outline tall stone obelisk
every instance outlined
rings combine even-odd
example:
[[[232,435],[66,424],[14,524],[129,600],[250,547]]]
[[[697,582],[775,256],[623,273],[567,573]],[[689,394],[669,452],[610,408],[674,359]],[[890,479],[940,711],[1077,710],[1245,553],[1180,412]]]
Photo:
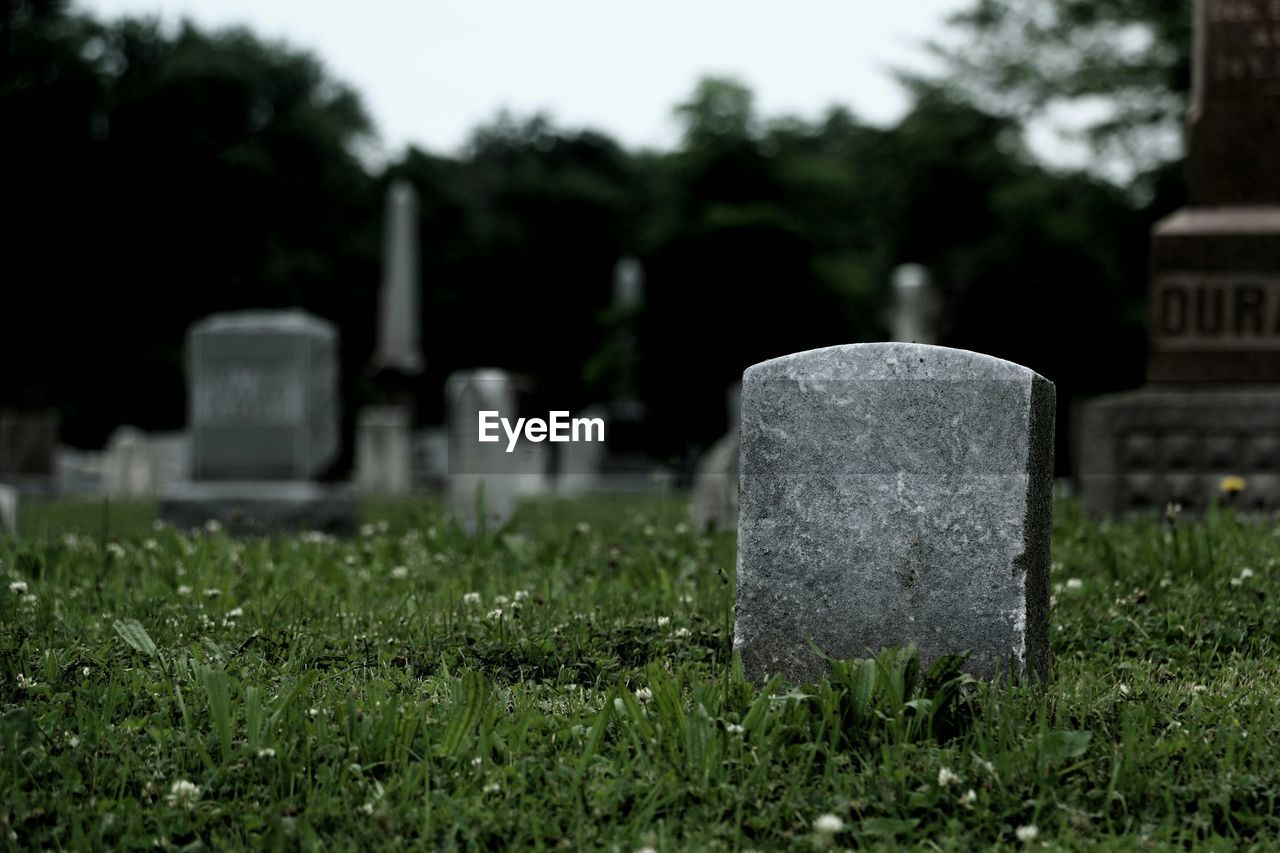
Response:
[[[380,290],[376,344],[371,367],[382,397],[381,404],[363,408],[358,415],[356,446],[356,480],[362,491],[395,494],[408,492],[412,486],[413,432],[412,380],[424,370],[421,349],[421,287],[418,245],[418,201],[415,189],[407,180],[397,179],[387,188],[384,227],[383,278]]]

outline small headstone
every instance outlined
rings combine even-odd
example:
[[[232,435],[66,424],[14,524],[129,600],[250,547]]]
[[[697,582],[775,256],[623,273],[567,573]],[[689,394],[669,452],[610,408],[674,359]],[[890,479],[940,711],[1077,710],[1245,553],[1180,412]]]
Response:
[[[403,406],[369,406],[359,412],[356,429],[356,448],[355,461],[357,486],[364,492],[379,494],[406,494],[413,486],[414,452],[410,410]]]
[[[272,480],[313,479],[327,471],[339,452],[338,337],[334,324],[300,311],[251,311],[214,315],[192,326],[188,340],[193,475],[202,480]]]
[[[891,336],[894,341],[933,344],[937,342],[940,304],[928,270],[919,264],[907,264],[894,269],[892,285],[893,299],[889,315]]]
[[[531,380],[499,369],[475,369],[454,372],[446,381],[446,404],[449,433],[449,472],[447,492],[450,505],[467,530],[475,532],[482,524],[490,529],[509,520],[519,499],[545,491],[548,457],[547,444],[520,440],[510,453],[508,439],[501,427],[497,428],[498,442],[479,441],[479,412],[492,411],[514,424],[518,418],[526,415],[524,400],[532,390]]]
[[[1246,489],[1232,501],[1240,508],[1264,513],[1280,509],[1280,461],[1272,449],[1280,435],[1280,4],[1271,0],[1197,0],[1187,172],[1190,204],[1158,223],[1153,230],[1148,315],[1147,387],[1090,402],[1083,415],[1079,476],[1084,507],[1095,515],[1162,510],[1171,502],[1196,512],[1221,495],[1220,485],[1228,474],[1243,478]]]
[[[828,668],[809,643],[835,659],[866,658],[889,646],[916,645],[926,665],[941,656],[970,650],[967,671],[984,678],[1011,669],[1046,677],[1049,658],[1048,612],[1055,389],[1051,383],[1025,367],[977,353],[931,346],[892,343],[840,346],[786,356],[753,366],[744,374],[735,648],[753,680],[779,673],[797,682],[819,678]]]
[[[59,436],[59,418],[53,410],[30,410],[2,409],[0,413],[0,480],[18,484],[38,490],[48,481],[52,481],[56,468],[55,462]]]
[[[267,532],[283,529],[310,529],[341,533],[356,527],[356,508],[349,485],[319,482],[339,453],[338,338],[333,324],[297,310],[244,312],[216,315],[194,325],[188,336],[192,480],[175,485],[161,506],[161,517],[178,526],[199,526],[212,519],[237,532]]]
[[[739,510],[738,479],[740,447],[740,426],[741,384],[735,383],[726,394],[729,427],[725,435],[715,442],[699,461],[692,488],[691,517],[696,528],[703,530],[736,530]]]
[[[17,535],[18,493],[16,487],[0,484],[0,533],[12,535]]]

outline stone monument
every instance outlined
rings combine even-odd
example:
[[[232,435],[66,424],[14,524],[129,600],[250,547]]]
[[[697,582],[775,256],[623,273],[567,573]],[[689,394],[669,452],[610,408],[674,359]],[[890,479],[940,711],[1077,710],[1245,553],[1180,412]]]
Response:
[[[1205,507],[1226,475],[1243,476],[1247,484],[1239,503],[1248,510],[1280,509],[1280,215],[1280,4],[1271,0],[1196,0],[1193,99],[1189,117],[1187,168],[1190,205],[1157,224],[1152,236],[1147,387],[1097,400],[1085,409],[1079,476],[1085,508],[1097,514],[1117,514],[1178,504],[1191,511]]]
[[[446,416],[448,420],[448,502],[466,529],[473,532],[483,525],[491,528],[509,520],[519,499],[545,491],[548,463],[547,444],[521,441],[508,453],[509,440],[500,427],[497,431],[500,440],[482,443],[479,439],[479,416],[482,411],[496,412],[513,423],[525,413],[524,399],[532,392],[532,380],[498,369],[474,369],[454,372],[446,381]]]
[[[736,530],[739,510],[738,489],[738,475],[740,451],[740,429],[741,385],[735,382],[726,392],[726,405],[729,425],[725,435],[716,441],[699,460],[692,487],[691,516],[694,526],[701,530]]]
[[[346,533],[356,526],[356,508],[349,484],[322,482],[339,454],[338,335],[333,324],[298,310],[238,312],[211,316],[193,326],[188,335],[188,384],[192,480],[175,485],[161,504],[161,518],[181,527],[198,526],[212,519],[237,532],[265,532],[281,529],[311,529]]]
[[[45,492],[53,490],[56,470],[56,455],[59,437],[59,419],[57,413],[51,410],[0,409],[0,481],[15,485],[26,491]]]
[[[378,326],[372,368],[381,403],[362,409],[357,417],[355,457],[356,483],[363,491],[388,494],[404,494],[412,489],[414,456],[412,385],[424,368],[420,344],[420,272],[417,236],[418,206],[416,191],[408,181],[401,179],[390,184],[386,203],[383,255],[384,276],[380,291]]]
[[[941,655],[971,651],[966,671],[983,678],[1012,670],[1046,677],[1049,659],[1049,585],[1055,386],[1027,368],[986,355],[935,346],[887,343],[839,346],[784,356],[748,368],[743,380],[737,592],[734,645],[750,678],[760,681],[777,672],[796,682],[817,679],[828,669],[810,643],[835,659],[869,658],[888,646],[916,645],[926,666]]]
[[[893,273],[892,286],[892,302],[889,313],[890,334],[893,341],[933,344],[937,343],[940,307],[939,300],[927,268],[917,264],[906,264],[896,268]]]
[[[0,533],[16,535],[18,524],[17,520],[18,512],[18,493],[16,487],[0,484]]]

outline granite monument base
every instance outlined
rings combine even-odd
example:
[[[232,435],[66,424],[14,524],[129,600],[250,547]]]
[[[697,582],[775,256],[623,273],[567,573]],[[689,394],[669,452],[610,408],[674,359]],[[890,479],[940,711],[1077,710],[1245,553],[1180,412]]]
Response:
[[[180,484],[172,488],[161,504],[158,514],[161,520],[183,529],[203,526],[213,520],[229,532],[240,535],[270,534],[279,532],[318,531],[339,535],[352,535],[358,527],[358,514],[353,490],[350,485],[304,481],[194,481]]]
[[[1093,400],[1085,409],[1082,426],[1079,478],[1084,508],[1093,515],[1118,515],[1164,509],[1170,503],[1180,504],[1184,511],[1199,512],[1214,499],[1229,500],[1243,511],[1264,512],[1280,509],[1280,390],[1246,386],[1203,388],[1152,386]],[[1245,487],[1236,495],[1223,493],[1223,480],[1228,477],[1243,478]]]

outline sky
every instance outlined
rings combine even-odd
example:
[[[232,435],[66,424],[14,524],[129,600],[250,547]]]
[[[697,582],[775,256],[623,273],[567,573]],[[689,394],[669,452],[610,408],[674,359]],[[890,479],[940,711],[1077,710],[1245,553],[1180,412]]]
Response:
[[[815,120],[832,104],[844,105],[861,119],[882,125],[898,119],[908,105],[905,94],[892,77],[892,68],[927,69],[934,67],[922,44],[946,35],[945,16],[970,6],[973,0],[673,0],[624,3],[606,0],[127,0],[78,0],[79,8],[106,19],[127,15],[157,15],[168,23],[187,17],[206,27],[246,25],[260,35],[315,52],[333,75],[358,90],[378,129],[381,148],[372,152],[376,159],[395,158],[409,143],[439,153],[454,153],[474,129],[505,108],[520,117],[546,111],[559,127],[600,129],[629,147],[669,148],[679,141],[672,108],[688,97],[698,79],[709,74],[735,76],[754,90],[760,116],[794,115]]]

